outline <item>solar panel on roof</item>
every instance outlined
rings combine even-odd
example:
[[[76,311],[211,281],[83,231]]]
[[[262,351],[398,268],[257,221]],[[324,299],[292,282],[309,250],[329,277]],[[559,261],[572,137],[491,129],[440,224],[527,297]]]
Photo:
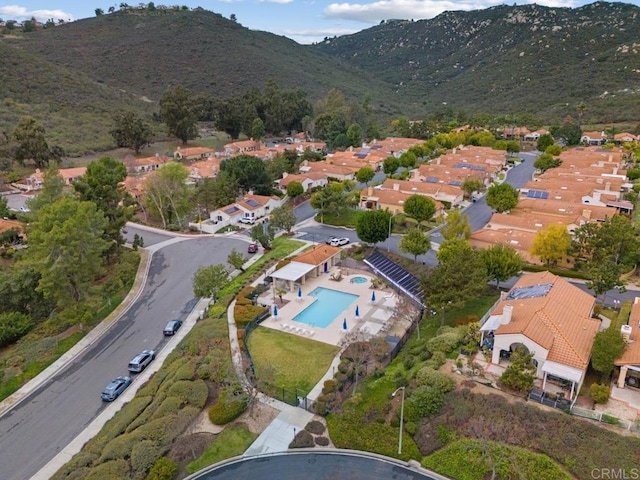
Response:
[[[371,149],[376,150],[378,150],[382,148],[382,145],[373,145],[371,148]]]
[[[451,180],[447,183],[450,185],[455,186],[462,186],[463,184],[463,182],[459,180]]]
[[[232,214],[238,211],[239,210],[236,206],[232,206],[223,211],[228,214]]]
[[[530,190],[526,193],[528,198],[533,198],[548,199],[549,195],[549,193],[545,191],[535,190]]]
[[[483,166],[464,163],[460,163],[453,165],[453,168],[464,169],[468,169],[476,171],[486,171],[486,167]]]
[[[438,183],[438,177],[432,176],[428,176],[425,181],[429,183]]]
[[[356,154],[356,157],[360,159],[362,159],[366,158],[367,154],[368,153],[358,153],[360,154]]]
[[[547,295],[554,283],[548,283],[515,288],[510,291],[505,300],[523,299],[543,297]]]
[[[387,279],[397,287],[406,293],[415,301],[422,304],[424,294],[421,281],[411,273],[385,256],[378,252],[375,252],[365,259],[365,263],[369,265],[380,275]]]
[[[250,199],[246,201],[247,204],[253,207],[258,207],[259,205],[255,200],[251,199]]]

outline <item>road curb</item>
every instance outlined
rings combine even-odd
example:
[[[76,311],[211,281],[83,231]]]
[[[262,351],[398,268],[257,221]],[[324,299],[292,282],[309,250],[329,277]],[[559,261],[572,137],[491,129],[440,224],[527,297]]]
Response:
[[[0,403],[0,418],[10,410],[18,405],[36,390],[66,367],[70,363],[110,329],[115,322],[128,310],[141,294],[147,278],[153,254],[143,249],[139,249],[141,259],[133,286],[125,298],[116,309],[93,329],[74,346],[38,375]]]

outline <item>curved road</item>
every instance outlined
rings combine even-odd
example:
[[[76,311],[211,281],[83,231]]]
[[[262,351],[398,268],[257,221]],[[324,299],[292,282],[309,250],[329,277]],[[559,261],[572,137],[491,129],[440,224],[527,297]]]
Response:
[[[381,457],[353,452],[336,451],[336,452],[293,452],[242,459],[189,477],[194,480],[232,480],[253,478],[263,480],[332,480],[336,479],[361,480],[446,480],[445,477],[434,474],[429,474],[405,467],[392,459],[386,460]]]
[[[145,245],[155,243],[158,248],[163,240],[168,240],[167,245],[153,254],[148,280],[140,296],[126,313],[119,318],[103,337],[88,348],[69,365],[43,385],[31,395],[0,418],[0,477],[4,480],[24,480],[31,477],[82,431],[106,406],[100,398],[100,393],[108,382],[116,376],[127,374],[127,362],[142,349],[160,349],[167,343],[161,331],[170,318],[185,319],[198,301],[193,296],[191,280],[193,274],[200,266],[226,262],[226,258],[233,248],[244,251],[246,243],[238,239],[224,238],[172,238],[140,231],[145,239]],[[133,236],[130,227],[127,236]]]

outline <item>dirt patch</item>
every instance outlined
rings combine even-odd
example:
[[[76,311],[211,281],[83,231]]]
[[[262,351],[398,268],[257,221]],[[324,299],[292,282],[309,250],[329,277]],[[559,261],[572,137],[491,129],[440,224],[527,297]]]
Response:
[[[187,476],[186,466],[191,462],[201,456],[212,441],[215,439],[216,435],[209,433],[195,433],[180,437],[174,442],[167,456],[177,463],[179,471],[178,478],[183,478]]]
[[[239,417],[238,421],[246,424],[248,428],[252,433],[259,434],[266,429],[266,428],[278,415],[280,411],[268,405],[259,402],[255,402],[252,409],[251,407]]]

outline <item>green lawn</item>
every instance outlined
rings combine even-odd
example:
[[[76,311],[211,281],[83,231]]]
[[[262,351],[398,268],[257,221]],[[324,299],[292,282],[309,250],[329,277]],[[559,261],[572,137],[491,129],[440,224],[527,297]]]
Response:
[[[352,209],[347,209],[339,216],[326,213],[322,216],[318,213],[315,217],[315,220],[323,223],[328,225],[348,227],[351,228],[355,228],[357,218],[359,211]]]
[[[187,465],[186,469],[188,473],[193,473],[202,469],[207,466],[212,465],[226,459],[243,454],[252,443],[254,442],[258,435],[251,432],[243,422],[227,427],[217,436],[200,457]]]
[[[499,297],[498,293],[494,289],[491,294],[488,289],[485,295],[467,301],[463,307],[445,312],[445,325],[453,326],[457,319],[470,315],[476,315],[479,319],[489,310]],[[434,316],[427,316],[420,322],[421,334],[426,338],[430,338],[434,336],[441,325],[441,313]]]
[[[340,348],[295,335],[260,327],[250,334],[248,342],[249,351],[253,360],[257,376],[259,380],[291,391],[296,390],[304,396],[313,388],[326,372]]]

